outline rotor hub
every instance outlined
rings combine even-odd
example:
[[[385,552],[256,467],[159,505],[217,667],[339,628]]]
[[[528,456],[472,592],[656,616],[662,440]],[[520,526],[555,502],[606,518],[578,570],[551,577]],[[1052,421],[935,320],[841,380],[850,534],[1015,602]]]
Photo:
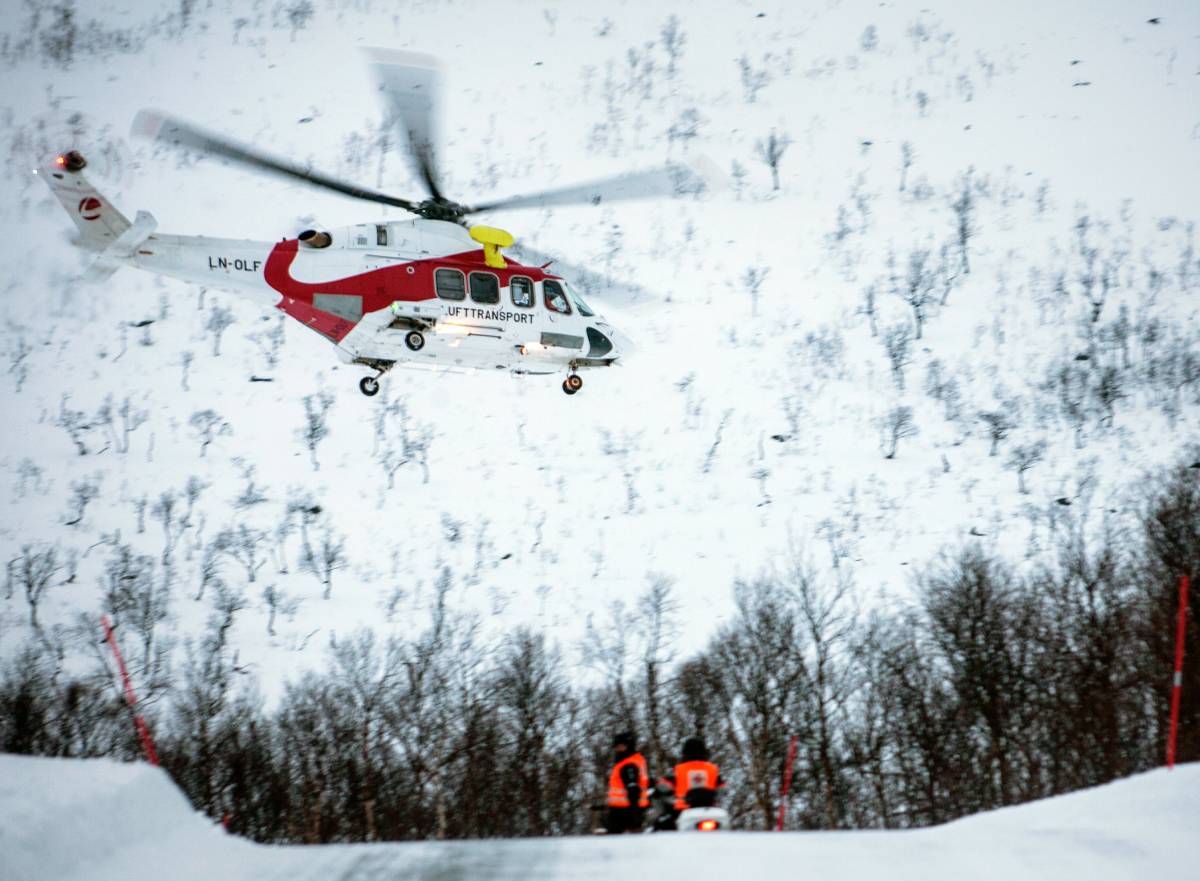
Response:
[[[414,210],[418,215],[426,219],[446,221],[458,223],[467,212],[466,207],[454,202],[444,199],[440,200],[431,198],[423,201],[416,206]]]

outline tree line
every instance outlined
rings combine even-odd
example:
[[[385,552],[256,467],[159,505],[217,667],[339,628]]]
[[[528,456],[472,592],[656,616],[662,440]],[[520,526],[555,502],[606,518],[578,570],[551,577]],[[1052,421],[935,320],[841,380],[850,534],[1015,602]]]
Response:
[[[728,783],[723,801],[739,828],[772,828],[790,737],[800,744],[787,814],[796,829],[911,828],[1102,783],[1161,764],[1166,739],[1179,575],[1200,576],[1200,463],[1195,456],[1140,482],[1136,526],[1089,535],[1082,517],[1061,517],[1056,548],[1016,567],[978,543],[958,546],[920,569],[911,600],[857,609],[848,580],[814,571],[799,552],[734,587],[735,610],[695,656],[678,657],[678,585],[655,576],[639,596],[589,624],[580,654],[585,676],[544,633],[520,627],[496,642],[484,639],[479,620],[450,606],[451,572],[444,570],[426,619],[386,638],[369,630],[330,640],[324,668],[296,677],[268,707],[228,638],[240,605],[217,598],[204,636],[182,645],[183,664],[172,672],[164,659],[173,638],[135,625],[156,611],[135,603],[113,603],[162,763],[199,811],[260,842],[329,842],[574,834],[589,831],[603,797],[612,732],[634,727],[654,771],[667,767],[684,735],[704,735]],[[140,747],[100,642],[41,628],[0,670],[0,749],[16,753],[137,759]],[[1194,614],[1188,624],[1179,761],[1200,760],[1200,627]],[[112,591],[118,592],[136,562],[114,569]],[[29,570],[35,583],[49,563],[34,559]]]

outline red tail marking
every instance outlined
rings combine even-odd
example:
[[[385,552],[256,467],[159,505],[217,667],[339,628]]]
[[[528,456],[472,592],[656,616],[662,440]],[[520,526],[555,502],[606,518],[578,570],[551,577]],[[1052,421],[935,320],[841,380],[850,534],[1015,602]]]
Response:
[[[86,220],[93,221],[97,219],[101,216],[102,203],[96,197],[86,197],[80,201],[78,208],[79,214]]]

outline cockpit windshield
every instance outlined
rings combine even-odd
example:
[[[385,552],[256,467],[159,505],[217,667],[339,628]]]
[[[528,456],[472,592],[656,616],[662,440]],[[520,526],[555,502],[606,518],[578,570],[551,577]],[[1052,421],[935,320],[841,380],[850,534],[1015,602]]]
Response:
[[[575,287],[563,281],[562,283],[568,292],[571,299],[580,315],[586,317],[594,317],[596,313],[590,307],[583,299]]]

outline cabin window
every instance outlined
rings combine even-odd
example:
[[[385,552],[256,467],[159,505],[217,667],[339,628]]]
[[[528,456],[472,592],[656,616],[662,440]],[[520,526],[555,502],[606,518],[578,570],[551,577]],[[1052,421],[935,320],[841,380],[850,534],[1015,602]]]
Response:
[[[386,225],[376,225],[376,240],[377,246],[386,247],[388,244],[388,230]]]
[[[510,281],[510,294],[513,305],[517,307],[526,308],[530,308],[534,306],[533,291],[533,284],[531,279],[521,276],[513,276]]]
[[[435,286],[438,297],[443,299],[460,301],[465,299],[465,276],[460,270],[441,268],[435,271]]]
[[[543,284],[544,288],[544,300],[546,308],[554,312],[562,314],[571,314],[571,308],[563,288],[559,282],[547,279]]]
[[[471,298],[473,302],[484,304],[499,304],[499,281],[497,276],[491,273],[479,272],[471,272],[469,277]]]

